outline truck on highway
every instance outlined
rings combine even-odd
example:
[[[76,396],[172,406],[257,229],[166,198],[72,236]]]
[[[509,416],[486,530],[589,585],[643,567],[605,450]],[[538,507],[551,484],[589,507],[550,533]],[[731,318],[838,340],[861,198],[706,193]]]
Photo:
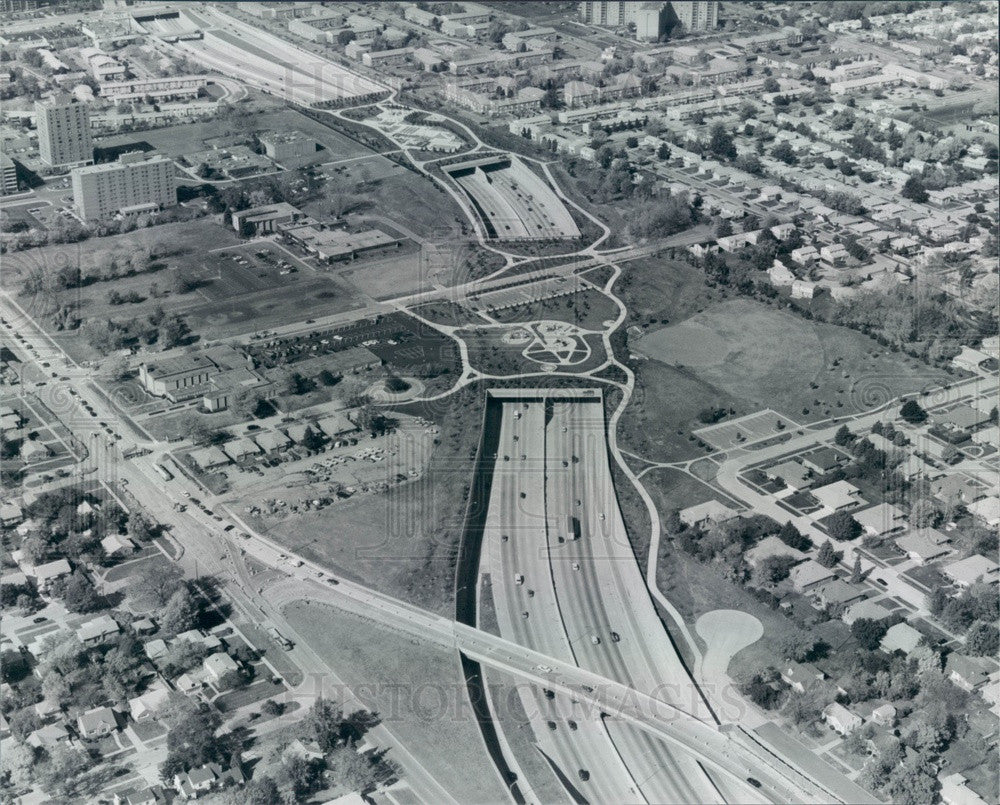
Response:
[[[157,463],[153,465],[158,473],[164,480],[169,481],[173,480],[174,476],[163,464]]]
[[[517,573],[514,577],[514,581],[516,585],[522,585],[524,581],[524,577],[523,574]]]
[[[275,627],[271,627],[268,631],[268,635],[285,651],[289,651],[294,647],[294,643],[280,633]]]

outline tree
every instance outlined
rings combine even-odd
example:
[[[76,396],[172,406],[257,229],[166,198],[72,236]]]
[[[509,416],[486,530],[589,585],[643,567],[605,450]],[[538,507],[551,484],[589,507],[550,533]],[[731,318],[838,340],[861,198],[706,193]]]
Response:
[[[939,511],[937,506],[930,498],[922,498],[915,501],[911,508],[909,518],[909,523],[912,527],[917,528],[931,527],[937,524],[939,516]]]
[[[15,684],[25,678],[30,672],[29,666],[24,656],[21,652],[10,650],[4,650],[0,656],[0,677],[5,683]]]
[[[778,640],[777,649],[783,659],[789,659],[799,662],[807,661],[817,649],[818,643],[813,637],[801,632],[785,635]]]
[[[165,606],[172,596],[183,583],[183,573],[175,566],[171,565],[165,568],[145,569],[138,574],[126,589],[126,596],[130,606],[139,611],[160,610]]]
[[[146,542],[152,539],[156,535],[157,529],[149,520],[145,515],[138,511],[133,511],[129,516],[127,522],[127,531],[130,537],[140,542]]]
[[[282,800],[276,783],[272,778],[265,775],[256,775],[236,797],[237,801],[246,805],[272,805]]]
[[[929,195],[923,183],[920,178],[916,176],[911,176],[905,183],[901,191],[902,196],[917,203],[924,203],[929,199]]]
[[[972,656],[995,657],[1000,649],[1000,637],[995,626],[985,622],[979,621],[971,627],[966,637],[966,652]]]
[[[47,759],[37,768],[37,777],[40,784],[48,791],[60,797],[74,798],[81,793],[80,789],[81,779],[93,766],[92,761],[84,751],[64,745],[57,745],[47,750]]]
[[[765,584],[776,584],[789,577],[790,568],[796,564],[796,559],[789,555],[774,555],[765,557],[760,563],[756,569],[758,578]]]
[[[826,540],[817,552],[816,561],[824,567],[831,568],[838,564],[844,553],[835,551],[835,550],[830,540]]]
[[[318,697],[310,710],[306,720],[306,726],[321,749],[325,752],[331,751],[341,743],[344,720],[343,711],[331,702],[322,697]]]
[[[846,425],[842,425],[835,434],[834,441],[838,446],[845,446],[849,444],[854,440],[854,436]]]
[[[83,613],[92,612],[104,608],[106,604],[103,598],[83,571],[78,569],[72,573],[68,579],[61,579],[54,583],[52,590],[54,595],[62,600],[67,609],[75,613]]]
[[[221,716],[205,704],[183,717],[169,732],[167,738],[167,758],[161,767],[161,778],[165,781],[171,780],[175,774],[213,762],[225,759],[225,742],[218,739],[215,734],[221,723]]]
[[[772,156],[776,159],[788,165],[793,165],[797,163],[797,157],[793,148],[788,141],[782,141],[772,149]]]
[[[874,651],[879,648],[880,642],[888,629],[888,627],[883,619],[875,620],[867,618],[860,618],[851,625],[851,633],[858,642],[861,647],[870,651]]]
[[[725,127],[722,123],[716,123],[711,129],[708,147],[711,153],[718,157],[733,161],[737,155],[736,147],[734,143],[732,135]]]
[[[763,86],[764,91],[769,93],[780,92],[780,85],[776,79],[772,76],[768,76],[765,80]]]
[[[383,775],[383,771],[378,764],[374,763],[370,756],[360,754],[352,748],[344,746],[336,749],[329,753],[327,757],[327,767],[330,778],[348,790],[357,791],[363,794],[369,792],[378,785]]]
[[[263,714],[271,717],[275,717],[279,716],[283,713],[285,708],[283,704],[272,699],[268,699],[263,704],[261,710]]]
[[[909,400],[903,404],[900,410],[900,416],[907,422],[911,424],[921,424],[927,420],[927,414],[916,400]]]
[[[826,521],[827,530],[833,538],[839,541],[847,541],[855,539],[862,531],[861,527],[848,512],[840,511],[830,516]]]
[[[279,788],[285,793],[286,801],[297,802],[307,801],[309,795],[318,789],[322,780],[322,768],[319,762],[297,755],[287,755],[282,761],[276,772],[276,781]]]
[[[104,365],[104,370],[108,377],[112,382],[121,382],[128,379],[132,376],[132,371],[128,360],[122,356],[111,360]]]
[[[186,322],[180,315],[173,315],[167,317],[160,325],[160,332],[159,339],[164,349],[174,348],[184,342],[190,331]]]
[[[790,520],[783,525],[777,535],[786,545],[800,551],[807,551],[813,547],[811,539],[800,532]]]
[[[196,627],[201,617],[201,606],[187,586],[183,586],[172,594],[163,611],[160,619],[162,628],[169,632],[178,633],[190,630]]]

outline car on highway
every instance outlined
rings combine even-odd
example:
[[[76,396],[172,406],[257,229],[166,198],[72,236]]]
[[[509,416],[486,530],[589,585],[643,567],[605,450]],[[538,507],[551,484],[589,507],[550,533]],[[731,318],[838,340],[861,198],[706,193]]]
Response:
[[[590,772],[584,769],[579,769],[578,775],[581,781],[586,782],[590,779]]]
[[[579,563],[575,562],[572,565],[572,569],[575,571],[579,571],[580,567]]]
[[[609,634],[611,634],[611,638],[613,642],[619,642],[620,640],[620,635],[616,632],[613,631]]]
[[[591,635],[590,639],[593,645],[598,645],[602,642],[599,636],[595,635]]]
[[[514,577],[514,583],[517,585],[522,585],[524,581],[524,577],[522,573],[517,573]]]
[[[571,731],[575,731],[579,728],[578,727],[577,723],[573,720],[568,720],[567,725]]]
[[[760,788],[763,786],[758,779],[752,777],[748,777],[747,782],[756,788]]]

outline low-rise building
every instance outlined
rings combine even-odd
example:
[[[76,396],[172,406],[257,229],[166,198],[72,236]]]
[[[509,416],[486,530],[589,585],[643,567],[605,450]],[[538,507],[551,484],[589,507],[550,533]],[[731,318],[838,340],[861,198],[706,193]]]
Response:
[[[836,732],[843,736],[847,736],[863,725],[863,719],[837,702],[833,702],[825,707],[822,712],[824,721]]]
[[[985,658],[979,657],[972,657],[957,653],[950,653],[946,659],[945,673],[953,683],[967,691],[972,692],[984,686],[989,680],[991,673],[995,671],[995,663]]]
[[[89,646],[100,645],[119,634],[121,630],[117,622],[109,614],[102,614],[79,625],[76,630],[76,636],[83,644]]]
[[[821,487],[812,488],[811,493],[823,506],[834,511],[841,511],[862,505],[866,502],[862,497],[858,488],[846,481],[841,480]]]
[[[906,526],[906,516],[898,507],[884,502],[852,514],[853,519],[863,528],[866,533],[872,536],[883,536],[900,531]]]
[[[119,727],[118,713],[110,707],[104,706],[91,709],[78,717],[77,722],[78,734],[85,739],[99,738],[117,731]]]
[[[706,528],[712,525],[726,522],[738,516],[736,511],[716,500],[711,500],[684,509],[679,512],[679,517],[682,523],[693,528]]]
[[[826,675],[819,669],[810,663],[799,663],[790,659],[782,665],[779,672],[782,680],[798,693],[804,693],[806,689],[825,679]]]
[[[822,585],[835,579],[836,575],[831,569],[824,567],[812,559],[808,559],[790,570],[790,578],[793,588],[800,593],[805,593],[817,589]]]
[[[887,653],[891,654],[897,651],[907,655],[914,651],[921,642],[923,635],[908,623],[902,622],[890,627],[880,641],[880,648]]]
[[[995,561],[979,554],[975,554],[964,559],[953,562],[941,568],[944,574],[960,587],[968,588],[977,583],[995,584],[1000,578],[1000,565]]]

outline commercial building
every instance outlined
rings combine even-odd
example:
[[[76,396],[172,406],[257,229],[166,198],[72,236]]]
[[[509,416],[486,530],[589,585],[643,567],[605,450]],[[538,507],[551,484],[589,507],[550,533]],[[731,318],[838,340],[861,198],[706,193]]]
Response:
[[[353,233],[338,229],[323,229],[312,226],[304,226],[285,231],[287,235],[308,251],[314,254],[321,260],[327,262],[342,260],[353,260],[364,254],[388,248],[398,248],[403,241],[377,229],[368,230]]]
[[[176,76],[161,78],[140,78],[118,81],[111,81],[101,85],[100,94],[102,98],[109,98],[119,101],[133,101],[151,98],[156,101],[178,100],[196,98],[209,81],[208,75]]]
[[[278,203],[256,207],[232,213],[232,225],[236,231],[245,231],[249,234],[259,234],[277,231],[284,226],[294,223],[307,217],[299,209],[286,202]]]
[[[0,153],[0,195],[7,195],[16,193],[18,189],[17,176],[15,163],[8,155]]]
[[[71,171],[74,205],[83,220],[97,220],[117,214],[135,214],[152,211],[175,205],[177,201],[175,170],[172,160],[162,155],[147,156],[139,151],[121,155],[117,162],[78,168]]]
[[[316,141],[301,132],[295,130],[284,132],[269,132],[262,134],[259,138],[267,156],[273,160],[280,162],[290,159],[308,158],[316,153]]]
[[[186,355],[154,363],[142,363],[139,368],[139,377],[145,389],[152,395],[175,400],[184,398],[186,389],[202,386],[220,370],[213,361],[206,357],[197,355]]]
[[[664,33],[672,19],[689,31],[712,31],[718,24],[718,2],[683,2],[676,0],[669,2],[634,2],[630,0],[594,0],[579,3],[579,16],[582,21],[598,26],[617,27],[635,24],[637,38],[655,41]],[[656,35],[650,36],[654,30]]]
[[[47,165],[54,167],[84,165],[93,162],[93,143],[91,134],[88,107],[71,99],[67,96],[60,96],[48,102],[37,101],[35,105],[36,122],[41,160]]]

